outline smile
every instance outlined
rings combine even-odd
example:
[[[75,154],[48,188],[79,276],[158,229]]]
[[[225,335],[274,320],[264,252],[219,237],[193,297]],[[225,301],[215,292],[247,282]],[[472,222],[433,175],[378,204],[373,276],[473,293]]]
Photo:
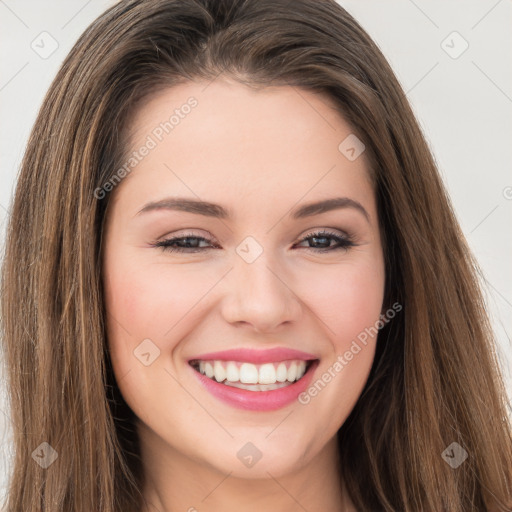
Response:
[[[296,401],[299,394],[307,388],[320,361],[314,355],[294,350],[277,348],[268,350],[257,350],[243,349],[205,354],[196,357],[188,361],[190,367],[196,377],[207,391],[216,398],[233,407],[256,411],[266,411],[279,409],[291,404]]]
[[[193,367],[203,375],[220,383],[240,389],[245,389],[251,391],[268,391],[285,387],[301,379],[306,371],[307,365],[312,363],[302,360],[296,360],[267,363],[259,365],[245,362],[212,360],[208,361],[201,360],[191,363]]]

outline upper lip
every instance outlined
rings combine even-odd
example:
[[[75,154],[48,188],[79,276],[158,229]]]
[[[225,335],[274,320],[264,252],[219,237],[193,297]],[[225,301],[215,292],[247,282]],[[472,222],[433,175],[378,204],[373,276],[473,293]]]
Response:
[[[202,354],[189,359],[189,362],[200,360],[211,360],[232,361],[247,362],[255,364],[260,364],[290,360],[304,360],[308,361],[318,359],[315,355],[297,350],[278,347],[276,348],[262,350],[260,349],[236,349]]]

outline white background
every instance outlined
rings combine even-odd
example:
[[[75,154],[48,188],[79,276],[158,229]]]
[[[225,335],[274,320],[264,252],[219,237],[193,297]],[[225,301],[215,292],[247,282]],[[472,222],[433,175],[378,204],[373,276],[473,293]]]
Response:
[[[381,48],[389,60],[405,90],[430,144],[451,197],[462,228],[486,276],[489,307],[498,341],[498,348],[509,392],[512,398],[512,344],[510,340],[512,312],[512,172],[512,67],[511,0],[390,0],[341,0],[341,4],[359,21]],[[60,64],[78,37],[94,18],[115,2],[104,0],[0,0],[0,103],[2,119],[0,126],[0,242],[3,248],[5,225],[17,172],[29,133],[44,95]],[[9,417],[4,387],[0,385],[0,497],[6,484],[11,451]],[[56,51],[44,59],[30,46],[43,45],[40,38],[46,38],[44,47],[51,50],[52,38],[59,44]],[[469,46],[459,57],[453,59],[445,50],[456,56],[465,46],[465,40]]]

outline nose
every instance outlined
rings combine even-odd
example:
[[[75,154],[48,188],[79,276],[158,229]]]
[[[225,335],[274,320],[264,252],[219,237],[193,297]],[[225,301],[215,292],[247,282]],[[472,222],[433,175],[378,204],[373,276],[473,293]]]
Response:
[[[250,263],[237,256],[234,259],[234,268],[226,277],[224,284],[225,294],[222,305],[222,314],[225,320],[231,324],[238,326],[244,326],[260,333],[275,331],[285,324],[291,324],[299,319],[302,311],[300,300],[294,292],[289,283],[290,279],[282,267],[268,257],[265,250],[256,260]]]

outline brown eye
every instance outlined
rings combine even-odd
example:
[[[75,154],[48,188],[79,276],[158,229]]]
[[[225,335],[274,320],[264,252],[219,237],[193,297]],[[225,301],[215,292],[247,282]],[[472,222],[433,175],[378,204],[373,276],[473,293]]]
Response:
[[[333,250],[342,249],[349,250],[347,249],[355,245],[349,236],[342,236],[336,233],[325,231],[320,231],[318,232],[311,233],[301,239],[301,242],[307,241],[311,244],[305,249],[311,249],[320,252],[328,252]],[[331,245],[334,240],[335,245]]]
[[[179,252],[199,252],[210,249],[210,247],[199,246],[203,241],[211,245],[211,242],[207,239],[203,237],[191,235],[185,235],[187,236],[174,237],[157,242],[152,246],[157,247],[161,247],[164,251]]]

